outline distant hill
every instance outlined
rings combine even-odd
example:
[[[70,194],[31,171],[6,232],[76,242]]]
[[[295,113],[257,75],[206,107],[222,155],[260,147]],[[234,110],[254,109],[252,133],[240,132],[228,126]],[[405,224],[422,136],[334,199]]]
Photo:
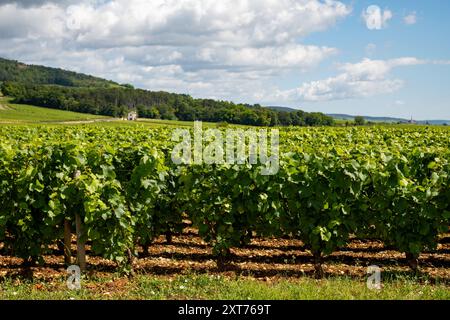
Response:
[[[282,112],[296,112],[300,110],[291,108],[286,107],[274,106],[267,106],[269,107],[265,107],[271,110]]]
[[[383,117],[363,116],[365,120],[373,122],[393,123],[397,123],[399,122],[404,123],[408,123],[411,121],[403,118],[387,117]],[[450,125],[450,120],[420,120],[413,123],[421,124],[426,125],[424,124],[437,125],[446,125],[444,124]],[[336,120],[353,121],[357,117],[353,115],[343,114],[326,114]],[[267,108],[275,111],[286,112],[295,112],[299,109],[288,108],[290,107],[272,106],[268,106]]]
[[[395,122],[408,122],[408,120],[400,118],[384,117],[376,117],[364,116],[364,117],[367,121],[378,122],[384,122],[388,123]],[[340,120],[353,121],[356,116],[345,114],[326,114],[329,116],[335,119],[336,120]],[[300,110],[296,109],[286,107],[274,106],[270,106],[266,108],[268,108],[272,110],[286,112],[295,112]]]
[[[29,65],[17,61],[0,58],[0,82],[10,81],[28,84],[41,85],[58,85],[72,87],[98,87],[105,88],[117,86],[119,85],[117,83],[92,76],[56,68],[52,68],[43,66]]]
[[[363,116],[367,121],[378,122],[392,123],[395,122],[407,122],[410,121],[402,118],[385,117],[381,117]],[[353,121],[356,116],[349,115],[345,114],[327,114],[337,120],[344,120]]]
[[[301,112],[297,109],[279,106],[262,107],[258,105],[240,104],[224,101],[217,101],[209,99],[195,99],[187,95],[136,89],[130,85],[118,83],[93,76],[57,68],[25,64],[17,61],[0,58],[0,91],[14,98],[16,102],[38,106],[100,115],[119,116],[126,114],[130,110],[137,110],[140,117],[173,120],[183,120],[187,121],[198,120],[213,122],[226,122],[240,124],[265,126],[282,125],[314,126],[319,125],[333,125],[333,119],[353,121],[355,116],[343,114],[330,114]],[[409,122],[405,119],[385,117],[370,117],[366,116],[365,120],[375,122]],[[437,125],[450,124],[450,120],[431,120],[427,123]],[[421,125],[428,121],[420,121]]]
[[[381,117],[363,116],[365,120],[373,122],[393,123],[397,123],[399,122],[404,123],[408,123],[411,121],[410,120],[402,118],[385,117]],[[450,120],[421,120],[419,121],[414,121],[414,123],[421,124],[439,125],[450,124]],[[327,114],[327,115],[332,117],[337,120],[342,120],[353,121],[356,116],[349,115],[345,114]]]
[[[450,120],[427,120],[425,121],[419,121],[416,123],[422,124],[439,125],[450,125]]]
[[[25,64],[20,62],[0,58],[0,91],[6,96],[13,99],[14,103],[99,115],[118,117],[126,116],[130,111],[137,112],[140,118],[189,121],[198,120],[209,122],[225,122],[235,124],[262,126],[292,125],[297,126],[330,126],[334,124],[333,119],[321,113],[312,113],[302,112],[292,113],[282,112],[265,108],[257,104],[253,105],[208,99],[196,99],[188,95],[165,92],[158,92],[134,88],[132,85],[121,84],[96,77],[60,69]]]

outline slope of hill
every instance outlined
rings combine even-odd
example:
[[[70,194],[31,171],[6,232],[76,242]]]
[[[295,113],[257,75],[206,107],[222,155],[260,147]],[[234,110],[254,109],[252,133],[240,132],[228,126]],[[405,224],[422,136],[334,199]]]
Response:
[[[0,82],[7,81],[11,81],[15,82],[45,85],[56,85],[76,87],[101,87],[105,88],[118,85],[117,83],[92,76],[61,69],[32,65],[28,65],[17,61],[0,58]]]
[[[197,120],[209,122],[224,122],[235,124],[262,126],[290,125],[303,126],[314,126],[333,125],[333,119],[321,113],[294,112],[288,113],[268,109],[259,105],[237,104],[227,101],[220,101],[209,99],[196,99],[188,95],[136,89],[129,85],[119,85],[113,82],[93,77],[62,70],[38,66],[28,66],[16,61],[2,59],[0,65],[0,91],[6,96],[13,97],[15,103],[86,113],[120,117],[127,114],[130,110],[137,111],[141,118],[190,121]]]
[[[267,108],[271,110],[283,112],[296,112],[300,110],[297,109],[290,108],[288,107],[272,106],[268,106]]]
[[[100,119],[108,119],[108,117],[87,114],[61,110],[52,109],[20,104],[12,104],[6,97],[0,97],[0,123],[43,123],[58,122],[81,121],[86,121]]]

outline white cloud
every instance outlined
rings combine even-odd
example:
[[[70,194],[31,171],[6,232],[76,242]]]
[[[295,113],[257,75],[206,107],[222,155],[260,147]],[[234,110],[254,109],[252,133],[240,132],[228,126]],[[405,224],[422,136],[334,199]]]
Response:
[[[211,48],[204,48],[199,51],[197,56],[204,65],[212,64],[217,65],[222,65],[227,68],[232,67],[240,67],[248,69],[268,68],[309,68],[316,65],[327,57],[337,53],[337,49],[325,47],[307,46],[290,44],[276,47],[275,46],[259,48],[225,48],[221,47]]]
[[[417,65],[426,63],[426,61],[422,60],[412,57],[405,57],[401,58],[386,60],[372,60],[367,58],[362,61],[358,63],[350,64],[352,63],[347,63],[340,66],[339,69],[347,74],[351,75],[353,78],[364,79],[371,81],[384,78],[392,69],[401,66],[406,66]]]
[[[0,56],[21,60],[25,62],[66,68],[103,77],[121,82],[131,82],[137,86],[153,90],[163,90],[187,93],[202,97],[213,97],[253,102],[269,91],[277,89],[271,84],[288,72],[309,70],[338,52],[335,48],[302,44],[301,39],[311,33],[325,31],[350,14],[351,8],[339,1],[329,0],[168,0],[97,0],[65,1],[25,0],[19,2],[0,2]]]
[[[388,10],[387,9],[383,11],[380,7],[375,5],[370,5],[362,14],[362,16],[365,22],[368,29],[371,30],[380,30],[387,27],[387,23],[391,18],[392,20],[393,15],[392,11]]]
[[[336,23],[338,19],[345,17],[351,10],[340,2],[328,0],[324,2],[313,0],[257,0],[227,0],[223,1],[207,0],[154,0],[150,1],[138,0],[114,0],[101,5],[81,4],[68,7],[66,17],[75,27],[71,29],[71,35],[80,44],[96,47],[105,47],[129,45],[139,46],[144,45],[185,45],[202,44],[208,41],[215,43],[224,43],[235,46],[247,46],[252,45],[261,46],[278,44],[292,41],[297,37],[324,30]]]
[[[0,5],[5,4],[16,4],[20,6],[26,7],[39,6],[50,3],[63,5],[67,5],[67,4],[80,2],[81,1],[73,0],[0,0]]]
[[[9,4],[0,6],[0,38],[11,39],[23,38],[24,39],[51,38],[55,37],[60,38],[64,36],[64,31],[63,10],[55,4],[48,4],[38,7],[23,8],[19,7],[15,4]]]
[[[436,60],[432,61],[433,64],[438,65],[450,65],[450,60]]]
[[[348,63],[338,66],[341,73],[336,76],[322,80],[306,83],[294,90],[290,90],[282,94],[287,100],[296,101],[324,101],[346,99],[360,98],[383,94],[393,93],[403,87],[404,82],[399,79],[392,79],[388,76],[393,69],[398,67],[425,64],[430,62],[412,57],[404,57],[402,58],[387,60],[377,60],[365,59],[357,63]]]
[[[417,16],[416,12],[413,12],[403,18],[404,23],[407,25],[413,25],[417,23]]]

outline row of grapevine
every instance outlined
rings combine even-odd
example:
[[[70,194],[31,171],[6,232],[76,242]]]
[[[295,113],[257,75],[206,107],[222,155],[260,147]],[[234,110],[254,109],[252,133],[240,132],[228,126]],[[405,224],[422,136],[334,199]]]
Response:
[[[84,240],[90,243],[94,253],[114,261],[122,268],[129,269],[139,246],[148,247],[157,236],[182,232],[184,219],[190,220],[203,239],[211,245],[220,264],[224,262],[231,248],[248,244],[253,236],[299,238],[313,255],[317,273],[321,275],[323,257],[346,245],[351,236],[377,238],[405,253],[411,266],[416,269],[418,256],[423,250],[436,248],[440,234],[447,232],[450,220],[450,135],[446,130],[406,129],[284,129],[281,133],[281,160],[278,175],[262,176],[258,165],[209,165],[175,166],[169,157],[174,143],[167,138],[172,134],[170,129],[78,127],[1,127],[0,133],[0,240],[10,254],[28,261],[40,261],[51,245],[63,242],[65,220],[74,225],[76,214],[82,218]]]

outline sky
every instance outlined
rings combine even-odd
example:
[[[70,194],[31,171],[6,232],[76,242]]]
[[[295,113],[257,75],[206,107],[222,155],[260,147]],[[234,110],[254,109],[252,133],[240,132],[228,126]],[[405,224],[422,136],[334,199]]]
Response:
[[[450,119],[450,18],[450,1],[434,0],[372,0],[335,1],[331,0],[151,0],[26,0],[18,1],[0,0],[0,57],[77,71],[133,85],[140,88],[190,94],[194,97],[209,98],[270,106],[283,106],[306,110],[357,115],[413,118],[417,120]]]

